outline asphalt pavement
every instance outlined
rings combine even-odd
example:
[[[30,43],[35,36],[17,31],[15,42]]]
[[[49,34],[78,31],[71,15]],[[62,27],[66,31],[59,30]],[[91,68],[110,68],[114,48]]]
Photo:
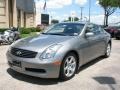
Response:
[[[112,43],[113,43],[112,48],[112,52],[110,57],[108,58],[101,58],[103,57],[98,58],[91,62],[81,67],[78,73],[71,79],[66,81],[62,81],[58,79],[43,79],[35,77],[24,75],[16,72],[10,69],[8,65],[7,66],[6,52],[9,46],[10,45],[4,45],[0,46],[0,90],[120,90],[120,40],[116,40],[114,39]]]

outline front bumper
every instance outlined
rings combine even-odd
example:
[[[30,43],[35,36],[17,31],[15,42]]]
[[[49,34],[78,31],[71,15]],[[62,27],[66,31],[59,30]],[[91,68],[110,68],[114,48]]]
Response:
[[[39,59],[35,58],[31,59],[21,58],[15,56],[8,52],[7,51],[7,55],[8,63],[11,69],[13,69],[13,70],[18,72],[21,73],[32,76],[44,78],[57,78],[59,77],[60,65],[55,65],[54,62],[53,63],[50,59],[51,62],[41,62]],[[16,64],[17,65],[13,64],[13,62],[17,62],[18,63],[19,61],[20,65],[20,66]]]

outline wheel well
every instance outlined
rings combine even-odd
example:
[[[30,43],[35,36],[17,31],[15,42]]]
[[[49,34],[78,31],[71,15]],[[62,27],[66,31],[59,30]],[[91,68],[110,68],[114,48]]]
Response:
[[[78,51],[72,50],[70,51],[66,54],[66,55],[70,53],[74,53],[76,55],[77,59],[77,69],[79,66],[79,58],[80,60],[79,55],[77,52]]]
[[[110,39],[108,43],[109,45],[109,42],[111,47],[112,45],[112,43]]]

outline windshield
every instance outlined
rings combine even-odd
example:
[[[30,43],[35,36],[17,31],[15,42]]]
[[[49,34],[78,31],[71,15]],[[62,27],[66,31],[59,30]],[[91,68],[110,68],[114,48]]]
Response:
[[[49,30],[46,30],[43,34],[57,35],[79,35],[81,32],[84,26],[84,24],[74,23],[61,23],[59,24],[54,25],[51,27],[47,29]]]

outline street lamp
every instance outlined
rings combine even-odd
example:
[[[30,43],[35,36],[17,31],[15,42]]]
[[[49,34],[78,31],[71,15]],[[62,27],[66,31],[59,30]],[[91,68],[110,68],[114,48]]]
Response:
[[[89,23],[91,20],[91,0],[89,0]]]
[[[80,7],[81,11],[81,16],[80,20],[82,21],[83,15],[83,7]]]
[[[73,10],[71,13],[71,22],[74,22],[75,20],[74,21],[76,14]]]
[[[86,17],[84,17],[85,21],[88,21],[88,18]]]

